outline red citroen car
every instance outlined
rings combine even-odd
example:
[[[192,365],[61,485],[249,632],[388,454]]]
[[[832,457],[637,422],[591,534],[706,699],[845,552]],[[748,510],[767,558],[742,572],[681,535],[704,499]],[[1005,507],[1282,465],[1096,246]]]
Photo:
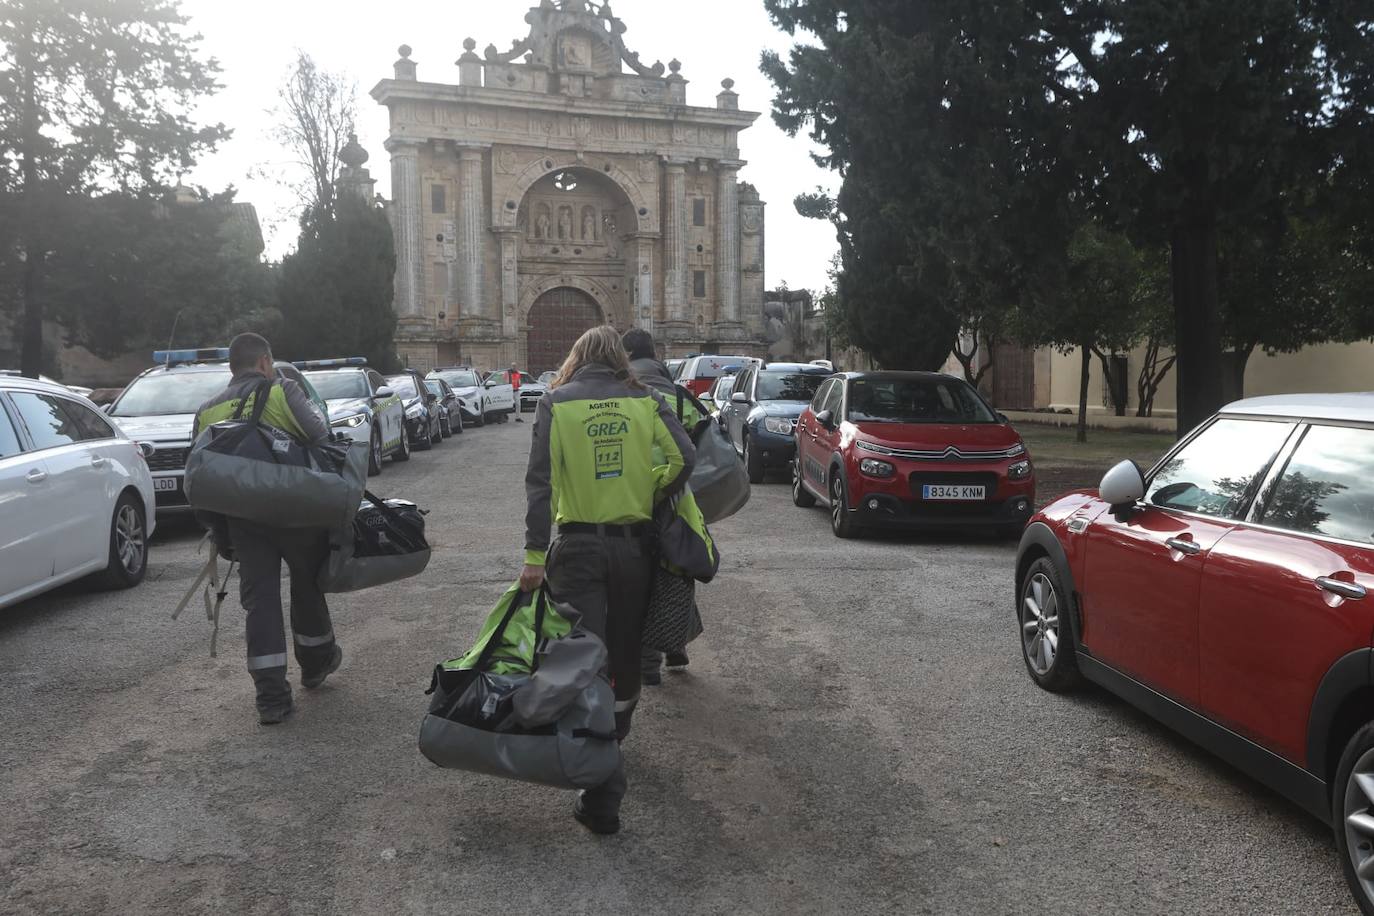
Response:
[[[1269,785],[1333,827],[1346,878],[1363,912],[1374,912],[1374,596],[1374,394],[1272,396],[1237,402],[1197,429],[1146,474],[1129,461],[1109,471],[1098,490],[1067,495],[1035,516],[1022,538],[1017,563],[1017,617],[1026,668],[1040,687],[1059,692],[1087,679],[1108,689]]]
[[[837,374],[824,382],[798,420],[793,475],[793,503],[806,509],[820,500],[829,505],[834,535],[844,538],[858,536],[865,528],[938,527],[991,527],[1019,536],[1034,507],[1035,483],[1032,464],[1020,436],[968,383],[956,377],[930,372],[861,372]]]

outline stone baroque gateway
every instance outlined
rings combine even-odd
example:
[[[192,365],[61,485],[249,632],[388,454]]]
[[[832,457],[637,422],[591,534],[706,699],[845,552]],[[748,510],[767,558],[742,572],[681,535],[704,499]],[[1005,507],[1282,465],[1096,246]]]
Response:
[[[764,205],[751,185],[739,182],[738,136],[759,114],[740,110],[732,79],[724,80],[714,108],[690,107],[679,62],[646,66],[623,43],[626,28],[607,5],[578,0],[544,0],[525,16],[531,32],[504,53],[489,45],[480,58],[470,37],[458,62],[459,85],[419,82],[410,47],[402,45],[393,78],[378,83],[371,95],[389,109],[393,200],[389,207],[397,248],[396,297],[398,352],[415,369],[462,362],[488,368],[516,362],[536,372],[544,370],[582,322],[545,318],[564,303],[577,302],[579,316],[595,315],[623,330],[637,325],[653,332],[668,356],[714,351],[763,355]]]

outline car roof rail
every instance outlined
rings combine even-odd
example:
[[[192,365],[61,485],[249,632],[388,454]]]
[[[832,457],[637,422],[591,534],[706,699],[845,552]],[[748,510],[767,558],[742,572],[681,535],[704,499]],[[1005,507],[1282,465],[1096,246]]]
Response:
[[[217,347],[213,348],[157,350],[153,352],[153,362],[165,367],[197,363],[223,362],[229,360],[230,350],[226,347]]]
[[[293,365],[302,370],[313,369],[324,369],[358,367],[367,367],[367,360],[364,356],[324,359],[293,361]]]

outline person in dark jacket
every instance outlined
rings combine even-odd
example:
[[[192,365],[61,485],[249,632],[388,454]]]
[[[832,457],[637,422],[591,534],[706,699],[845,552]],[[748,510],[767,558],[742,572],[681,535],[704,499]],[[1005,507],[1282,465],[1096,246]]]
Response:
[[[633,377],[617,333],[604,324],[587,331],[576,343],[536,410],[526,479],[527,503],[525,562],[519,579],[522,591],[532,592],[547,581],[551,597],[579,611],[584,626],[603,640],[608,651],[608,672],[615,695],[617,737],[626,738],[639,694],[641,635],[653,572],[653,507],[682,489],[694,466],[695,454],[691,441],[664,400]],[[574,817],[595,834],[612,834],[620,829],[619,810],[627,787],[623,763],[604,785],[582,792],[574,806]],[[551,528],[557,528],[557,539],[550,545]]]
[[[228,518],[227,533],[233,555],[240,565],[240,598],[246,614],[247,666],[254,683],[260,724],[277,725],[295,710],[287,675],[287,659],[281,596],[281,568],[284,561],[290,572],[290,613],[296,659],[301,668],[301,685],[316,689],[339,667],[343,652],[336,643],[326,601],[317,584],[317,576],[329,553],[328,533],[322,529],[278,529],[237,518]],[[277,378],[269,342],[258,334],[244,333],[231,341],[229,359],[232,379],[224,391],[204,403],[196,414],[192,438],[216,423],[230,419],[243,403],[243,415],[249,414],[262,383],[272,380],[262,421],[306,445],[326,442],[330,434],[327,422],[305,392],[294,380]]]
[[[636,328],[626,332],[622,339],[622,343],[629,357],[631,370],[639,381],[662,394],[669,407],[677,411],[679,404],[677,386],[665,364],[657,358],[655,343],[649,332]],[[646,686],[661,686],[664,654],[655,649],[643,648],[641,656],[641,681]],[[667,667],[672,670],[688,667],[689,660],[685,646],[666,655]],[[683,415],[678,415],[679,420],[689,432],[699,418],[695,409],[689,402],[683,402]]]

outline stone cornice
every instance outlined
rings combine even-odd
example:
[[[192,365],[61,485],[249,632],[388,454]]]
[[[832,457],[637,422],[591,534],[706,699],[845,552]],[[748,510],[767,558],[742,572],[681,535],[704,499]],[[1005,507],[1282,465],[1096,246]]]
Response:
[[[740,129],[749,128],[761,114],[757,112],[690,106],[661,105],[652,103],[580,98],[514,90],[383,79],[371,91],[371,95],[378,103],[389,106],[398,101],[426,101],[465,104],[498,108],[514,108],[552,114],[623,117]]]

